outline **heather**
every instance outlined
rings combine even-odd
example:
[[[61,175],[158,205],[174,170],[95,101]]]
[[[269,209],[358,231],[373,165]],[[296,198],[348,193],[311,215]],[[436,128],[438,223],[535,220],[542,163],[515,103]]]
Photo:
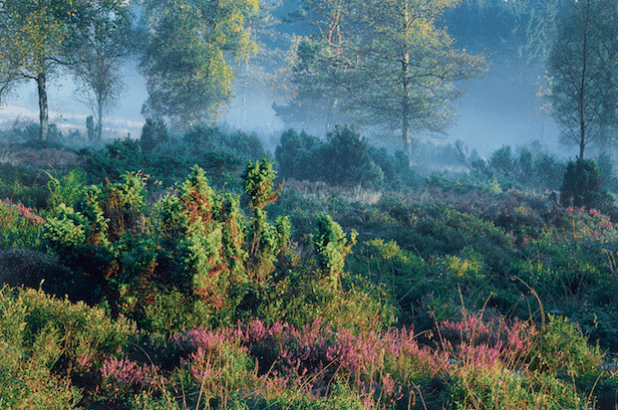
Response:
[[[158,124],[150,124],[141,140],[120,140],[99,149],[75,151],[80,167],[27,167],[34,180],[15,180],[16,164],[6,163],[9,172],[2,186],[21,186],[19,193],[0,200],[0,277],[6,285],[0,293],[0,342],[5,353],[0,361],[0,408],[150,409],[306,409],[394,409],[613,408],[617,386],[615,361],[618,311],[615,306],[618,231],[610,176],[575,203],[579,190],[567,173],[577,171],[577,163],[565,164],[547,154],[513,156],[505,147],[488,160],[460,158],[468,172],[429,172],[421,168],[402,171],[388,153],[371,148],[350,128],[338,128],[324,143],[287,131],[275,155],[283,162],[273,162],[253,137],[200,127],[180,137],[170,134]],[[330,173],[349,173],[346,185],[293,179],[310,168],[286,170],[297,156],[308,158],[313,154]],[[538,193],[550,188],[541,176],[547,170],[564,173],[563,192],[574,189],[571,204]],[[330,163],[344,147],[356,151],[358,168],[349,168]],[[607,158],[580,165],[590,175],[613,175]],[[283,181],[278,172],[290,172],[291,180]],[[359,178],[372,183],[353,185]]]

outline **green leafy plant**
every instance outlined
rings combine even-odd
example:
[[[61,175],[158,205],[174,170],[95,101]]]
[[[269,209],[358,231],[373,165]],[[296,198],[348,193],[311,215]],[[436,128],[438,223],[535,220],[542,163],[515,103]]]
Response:
[[[561,190],[561,202],[563,206],[586,207],[601,207],[610,200],[607,193],[601,187],[600,169],[596,161],[578,158],[575,162],[571,161],[568,163]]]
[[[346,238],[340,225],[333,221],[331,217],[323,214],[319,214],[316,221],[318,232],[313,239],[313,245],[318,256],[318,265],[324,272],[331,286],[335,289],[339,286],[340,281],[340,277],[343,272],[345,262],[345,258],[355,244],[358,233],[354,230],[350,232],[350,239]]]
[[[259,282],[267,281],[274,267],[274,263],[277,257],[286,247],[290,235],[291,225],[287,217],[278,217],[274,225],[268,223],[264,207],[275,202],[279,195],[283,182],[276,186],[272,186],[276,175],[272,167],[273,163],[264,156],[261,161],[250,162],[243,177],[245,184],[245,191],[250,198],[250,209],[252,214],[251,233],[252,238],[249,252],[250,264],[249,271],[251,276]]]
[[[49,178],[47,185],[49,192],[48,202],[51,209],[54,209],[62,203],[72,207],[75,201],[80,198],[84,190],[85,178],[85,174],[79,168],[75,168],[66,175],[60,179],[57,171],[54,176],[46,172]]]

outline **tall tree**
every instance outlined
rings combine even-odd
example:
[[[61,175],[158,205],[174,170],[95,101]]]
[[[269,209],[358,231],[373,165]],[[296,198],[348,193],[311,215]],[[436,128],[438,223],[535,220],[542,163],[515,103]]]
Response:
[[[441,132],[450,122],[453,115],[448,104],[460,94],[452,82],[482,74],[485,68],[484,59],[453,48],[454,41],[444,28],[438,27],[437,22],[446,10],[457,5],[459,0],[344,0],[337,2],[322,0],[304,0],[302,18],[318,26],[318,33],[314,37],[321,47],[320,66],[314,75],[306,76],[299,81],[316,81],[339,93],[338,103],[342,112],[355,113],[366,125],[383,128],[398,133],[403,142],[405,151],[411,160],[412,134],[420,132]]]
[[[72,71],[79,87],[76,92],[78,99],[91,109],[96,123],[94,139],[100,141],[102,137],[104,113],[114,107],[125,85],[122,79],[122,66],[125,59],[135,51],[137,40],[140,37],[136,31],[131,28],[133,14],[128,11],[113,20],[105,20],[99,19],[92,21],[92,25],[83,32],[84,40],[80,48],[77,52],[79,63],[72,66]]]
[[[3,82],[0,90],[7,89],[17,81],[36,80],[39,98],[40,122],[40,140],[47,140],[49,132],[49,124],[47,90],[48,78],[57,72],[58,68],[63,66],[68,67],[78,62],[76,52],[86,40],[85,34],[95,21],[102,20],[112,21],[125,12],[129,6],[128,1],[122,0],[70,0],[66,1],[48,0],[0,0],[0,75]]]
[[[145,14],[151,33],[140,63],[141,70],[147,79],[148,99],[143,108],[144,115],[155,117],[167,117],[180,127],[204,120],[216,118],[232,96],[231,83],[234,73],[230,58],[244,58],[257,49],[246,27],[249,19],[259,9],[257,0],[174,0],[147,0]]]
[[[615,86],[618,73],[618,0],[572,0],[568,12],[560,21],[558,27],[558,37],[553,46],[548,63],[548,70],[552,83],[550,99],[552,103],[554,117],[561,131],[561,141],[565,144],[576,144],[579,149],[579,157],[583,158],[587,145],[596,140],[606,131],[608,126],[616,123],[616,112],[618,101]]]

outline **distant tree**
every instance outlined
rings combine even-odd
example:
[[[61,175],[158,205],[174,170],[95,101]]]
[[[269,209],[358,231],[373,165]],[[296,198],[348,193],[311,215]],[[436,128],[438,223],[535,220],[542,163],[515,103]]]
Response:
[[[140,139],[140,144],[142,151],[152,151],[159,144],[169,141],[169,135],[166,124],[161,118],[154,119],[147,118],[145,123],[142,129],[142,133]]]
[[[316,44],[319,64],[313,72],[300,72],[297,81],[313,83],[334,92],[342,112],[353,113],[368,126],[379,127],[399,134],[411,165],[413,133],[424,132],[441,132],[451,123],[452,114],[449,104],[460,94],[452,82],[480,75],[485,69],[484,59],[453,48],[454,41],[444,28],[438,27],[437,22],[446,9],[456,6],[459,0],[386,0],[326,2],[321,0],[303,0],[302,19],[318,26],[318,33],[310,41]]]
[[[299,125],[303,128],[325,133],[331,132],[337,123],[353,123],[360,126],[363,118],[346,103],[347,93],[342,78],[349,65],[343,52],[346,42],[355,40],[356,33],[352,19],[357,14],[356,9],[362,4],[356,0],[346,0],[334,2],[326,2],[322,0],[305,0],[300,2],[300,9],[290,15],[292,19],[314,27],[316,32],[311,36],[294,38],[287,68],[291,87],[290,98],[282,104],[273,105],[276,115],[289,125]]]
[[[273,108],[277,116],[285,123],[291,126],[296,126],[316,132],[326,134],[332,131],[337,123],[353,123],[362,126],[362,118],[345,103],[346,91],[342,84],[337,81],[338,71],[329,53],[326,39],[296,37],[293,42],[293,49],[289,63],[291,94],[289,99],[282,104],[273,104]]]
[[[146,0],[145,15],[150,33],[140,63],[140,68],[147,81],[148,98],[142,110],[148,117],[167,117],[178,127],[185,128],[204,120],[216,118],[232,96],[231,83],[235,74],[229,58],[245,58],[257,48],[246,27],[252,15],[258,11],[258,0],[207,1],[203,0]]]
[[[72,71],[79,87],[76,93],[80,101],[90,108],[96,120],[95,139],[100,141],[102,137],[104,113],[115,106],[119,97],[125,86],[121,70],[124,59],[135,51],[137,32],[131,29],[131,13],[125,13],[122,17],[112,20],[95,20],[84,31],[85,40],[78,52],[79,63],[72,66]]]
[[[489,165],[494,169],[499,172],[505,175],[509,175],[513,173],[515,164],[512,155],[510,146],[504,146],[493,153],[489,161]]]
[[[616,125],[616,110],[618,106],[618,94],[615,89],[618,72],[618,0],[571,0],[568,12],[559,22],[557,39],[553,46],[548,62],[548,70],[552,83],[550,99],[552,103],[554,117],[561,131],[561,139],[564,144],[573,144],[579,146],[579,158],[583,158],[588,144],[607,135],[608,127]]]
[[[0,65],[0,91],[8,90],[17,81],[35,80],[37,84],[39,98],[40,120],[40,131],[39,138],[44,141],[48,139],[49,131],[49,124],[47,90],[47,82],[49,77],[56,73],[59,67],[69,67],[79,62],[79,51],[87,39],[88,27],[114,21],[128,12],[130,3],[125,0],[91,0],[69,1],[45,0],[0,0]]]

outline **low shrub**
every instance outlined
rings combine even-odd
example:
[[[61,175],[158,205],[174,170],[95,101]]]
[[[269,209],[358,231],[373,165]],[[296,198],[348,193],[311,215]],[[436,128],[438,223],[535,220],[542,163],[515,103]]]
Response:
[[[573,206],[574,207],[599,208],[603,209],[613,202],[608,193],[601,188],[601,171],[596,161],[578,158],[575,162],[571,161],[567,164],[567,168],[561,189],[560,203],[565,207]]]
[[[43,227],[45,220],[36,210],[25,206],[20,203],[15,204],[10,200],[0,201],[0,249],[7,249],[14,248],[42,250],[44,247],[42,239]]]
[[[81,396],[80,390],[74,385],[70,376],[80,364],[89,365],[112,353],[127,342],[136,329],[133,325],[125,319],[110,320],[103,309],[89,307],[82,303],[75,304],[49,296],[42,291],[29,289],[15,292],[5,286],[0,292],[0,344],[3,352],[0,359],[0,402],[3,408],[20,409],[59,409],[76,408]]]
[[[322,181],[332,185],[345,186],[359,186],[364,188],[404,190],[416,184],[416,179],[413,172],[409,169],[408,162],[404,155],[400,152],[393,157],[387,154],[385,150],[381,150],[371,147],[366,139],[356,132],[353,128],[336,126],[333,131],[327,134],[325,142],[316,137],[307,135],[304,131],[299,134],[292,129],[286,131],[282,134],[275,152],[275,157],[278,163],[281,177],[299,180]]]

